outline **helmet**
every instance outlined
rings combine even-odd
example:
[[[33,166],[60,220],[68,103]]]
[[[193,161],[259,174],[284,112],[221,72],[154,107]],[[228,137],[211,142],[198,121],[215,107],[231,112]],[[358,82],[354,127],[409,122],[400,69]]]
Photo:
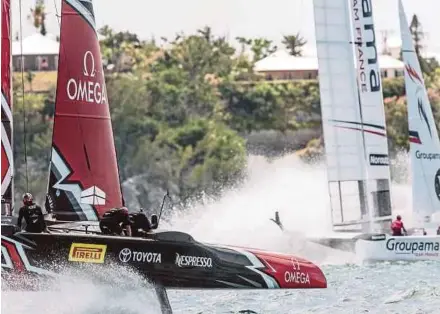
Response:
[[[397,220],[401,221],[400,220],[402,219],[400,215],[397,215],[396,219],[397,217]]]
[[[23,194],[23,202],[25,205],[29,205],[33,204],[33,197],[31,193],[27,193]]]
[[[128,213],[128,208],[124,206],[120,208],[123,213],[128,215],[129,211]]]

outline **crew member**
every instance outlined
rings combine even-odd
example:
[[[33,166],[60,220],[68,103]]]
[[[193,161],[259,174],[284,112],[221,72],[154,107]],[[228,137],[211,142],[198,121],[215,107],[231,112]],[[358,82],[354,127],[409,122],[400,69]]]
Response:
[[[439,226],[436,233],[438,235],[440,235],[440,226]]]
[[[284,230],[284,228],[280,220],[279,213],[277,210],[275,213],[275,219],[273,219],[271,218],[270,220],[277,224],[280,228],[282,230]]]
[[[19,214],[17,224],[18,227],[21,231],[23,217],[26,223],[25,231],[35,233],[48,232],[47,228],[42,211],[41,207],[34,203],[33,196],[29,193],[25,193],[23,196],[23,206],[19,210]]]
[[[402,221],[402,219],[400,215],[397,215],[396,220],[392,222],[391,228],[393,237],[394,236],[402,236],[407,233],[407,232]],[[402,233],[402,229],[403,231],[405,233]]]
[[[115,208],[108,211],[104,213],[99,225],[101,230],[103,234],[112,235],[124,235],[131,236],[132,232],[130,224],[128,210],[125,206],[120,208]]]
[[[132,231],[132,235],[135,237],[141,237],[146,235],[152,228],[151,224],[148,218],[145,214],[142,209],[140,211],[136,213],[130,214],[130,220]]]

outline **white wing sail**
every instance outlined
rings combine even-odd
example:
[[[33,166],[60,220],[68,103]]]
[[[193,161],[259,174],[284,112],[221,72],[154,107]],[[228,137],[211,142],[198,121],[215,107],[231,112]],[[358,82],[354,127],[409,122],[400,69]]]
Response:
[[[371,119],[372,123],[364,123],[357,81],[351,24],[351,18],[348,0],[314,0],[315,29],[319,69],[319,76],[321,107],[329,186],[332,210],[333,226],[335,230],[351,228],[363,228],[368,227],[370,214],[388,219],[390,213],[389,190],[389,171],[383,108],[375,114],[380,119]],[[369,210],[370,206],[378,209],[381,190],[385,191],[385,210],[380,216],[378,210]],[[370,157],[376,168],[370,167],[368,163],[368,152],[375,152],[376,156]],[[381,140],[369,140],[369,134],[374,135]],[[375,145],[369,148],[366,144]],[[372,115],[373,109],[367,115]],[[372,170],[371,176],[367,170]],[[370,179],[376,184],[369,183]]]
[[[407,20],[401,1],[399,1],[399,7],[400,27],[402,43],[402,55],[405,66],[405,82],[408,112],[411,163],[413,206],[413,210],[420,223],[423,220],[428,220],[433,213],[440,212],[440,142],[431,107],[427,94],[421,69],[413,43]]]

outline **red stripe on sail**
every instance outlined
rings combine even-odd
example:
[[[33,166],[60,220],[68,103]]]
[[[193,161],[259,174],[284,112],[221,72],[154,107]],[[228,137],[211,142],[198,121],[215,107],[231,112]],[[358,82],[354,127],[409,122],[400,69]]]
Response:
[[[409,139],[411,143],[420,144],[421,144],[421,140],[419,138],[415,137],[410,137]]]
[[[387,137],[385,136],[387,135],[382,132],[375,131],[369,130],[364,129],[364,130],[357,128],[352,127],[336,126],[337,128],[351,130],[361,131],[368,133],[380,136]]]
[[[12,86],[11,81],[11,15],[10,0],[1,0],[1,13],[2,17],[1,30],[1,95],[1,103],[2,111],[1,118],[2,128],[1,135],[2,139],[1,144],[1,175],[2,197],[6,202],[11,203],[13,202],[12,197],[13,192],[12,175],[13,156],[12,151],[12,101],[11,90]]]
[[[10,4],[10,0],[1,0],[2,4],[1,9],[2,18],[1,33],[1,46],[2,44],[1,57],[2,66],[1,73],[1,88],[2,92],[5,97],[10,108],[11,108],[11,67],[10,69],[11,62],[11,33]],[[9,120],[8,117],[4,117],[2,114],[2,122],[5,118]]]
[[[74,209],[75,204],[72,204],[68,197],[59,197],[60,193],[69,193],[69,185],[79,185],[82,191],[90,189],[96,192],[100,190],[105,193],[105,197],[89,198],[87,201],[81,196],[72,192],[77,202],[88,202],[93,208],[98,216],[102,216],[105,211],[114,207],[122,206],[122,199],[113,134],[107,98],[99,44],[96,32],[79,10],[63,0],[60,40],[60,50],[58,70],[56,102],[53,137],[53,146],[60,155],[64,165],[69,169],[69,175],[60,182],[59,178],[55,178],[56,168],[61,169],[63,165],[54,165],[54,155],[52,159],[49,192],[55,200],[54,210],[59,220],[87,220],[84,216],[78,215],[78,206]],[[90,201],[98,199],[105,199],[105,204],[90,203]]]

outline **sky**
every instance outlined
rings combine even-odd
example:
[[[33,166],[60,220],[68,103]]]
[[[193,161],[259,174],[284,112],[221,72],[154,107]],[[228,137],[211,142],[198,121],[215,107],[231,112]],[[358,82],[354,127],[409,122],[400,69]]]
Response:
[[[232,41],[236,36],[253,37],[264,37],[272,40],[279,45],[283,36],[300,32],[309,42],[313,50],[314,43],[313,0],[307,0],[159,0],[93,0],[98,28],[104,25],[108,25],[114,29],[120,31],[126,30],[136,33],[142,39],[148,39],[154,36],[157,40],[162,36],[172,38],[176,32],[190,33],[206,25],[210,26],[215,34],[225,35]],[[440,0],[402,0],[408,19],[414,14],[418,15],[426,34],[425,43],[427,51],[440,53]],[[374,16],[378,38],[382,31],[388,31],[388,38],[399,38],[398,0],[373,0]],[[33,25],[26,19],[35,0],[13,1],[13,34],[20,30],[19,23],[19,3],[22,3],[22,13],[23,35],[26,36],[34,32]],[[45,0],[48,14],[47,19],[48,32],[58,34],[59,28],[56,14],[60,9],[60,0]]]

